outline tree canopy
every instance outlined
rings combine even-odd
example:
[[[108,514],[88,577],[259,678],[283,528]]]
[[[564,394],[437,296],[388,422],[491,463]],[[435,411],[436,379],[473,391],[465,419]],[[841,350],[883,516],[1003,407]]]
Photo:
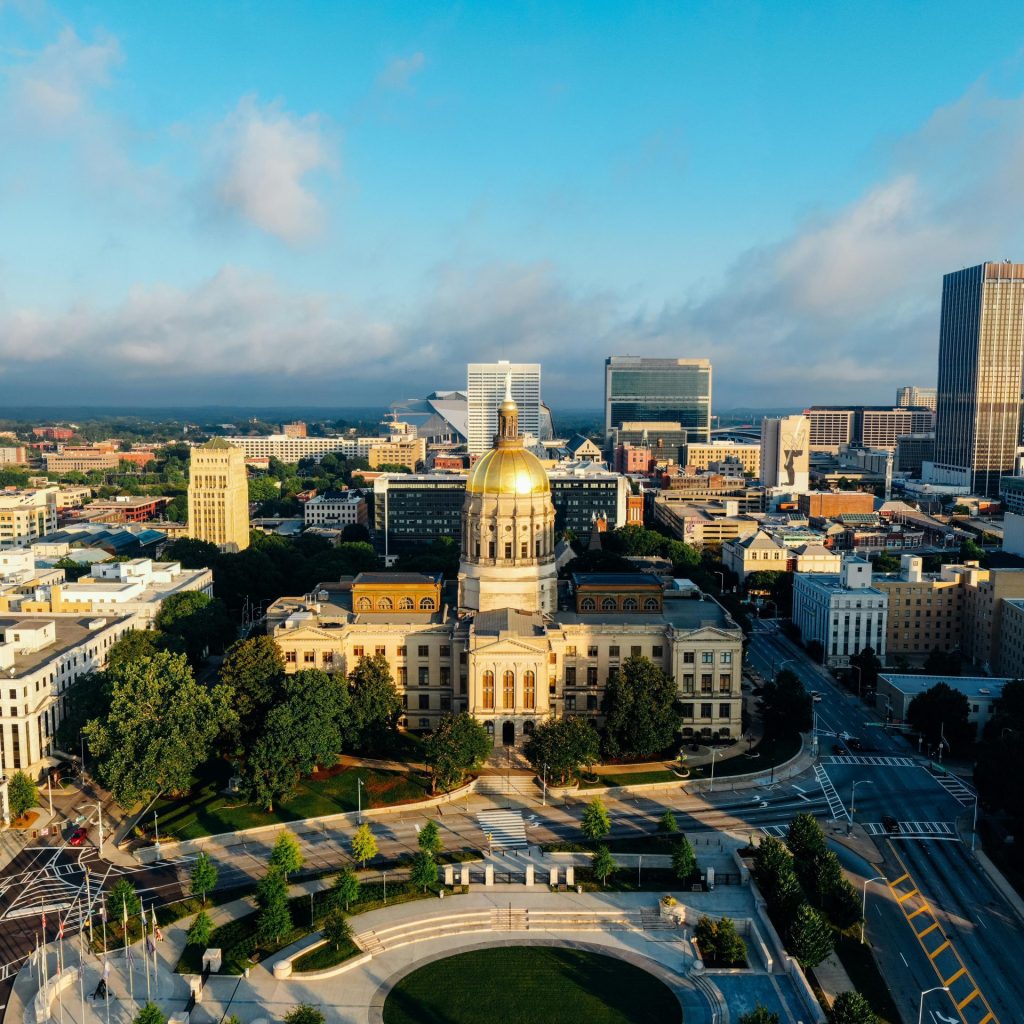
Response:
[[[462,783],[467,773],[479,767],[493,749],[493,743],[484,726],[473,716],[465,712],[454,715],[450,714],[442,716],[434,730],[425,741],[424,759],[430,772],[433,791],[447,791]]]
[[[937,746],[943,738],[952,751],[958,753],[970,748],[975,738],[975,727],[969,723],[969,701],[964,693],[955,689],[945,682],[940,682],[913,697],[907,710],[907,720],[923,737],[930,746]]]
[[[776,678],[765,685],[762,696],[763,719],[766,735],[782,737],[810,731],[813,723],[812,699],[797,675],[786,668],[777,673]]]
[[[645,656],[633,655],[625,661],[620,672],[608,680],[602,704],[605,720],[603,743],[604,750],[610,757],[646,757],[657,754],[672,745],[680,721],[676,703],[677,694],[674,680]]]
[[[524,746],[524,754],[531,765],[540,776],[546,774],[548,783],[565,786],[585,766],[593,764],[599,757],[600,738],[594,728],[584,716],[569,715],[562,718],[552,719],[537,726],[533,735],[529,737]]]
[[[200,591],[186,591],[173,594],[164,600],[155,620],[156,627],[169,637],[179,639],[193,665],[199,663],[210,650],[218,650],[234,636],[234,629],[223,603]]]
[[[397,724],[402,712],[402,701],[394,682],[387,659],[384,655],[363,656],[349,675],[352,719],[358,746],[364,752],[378,754],[389,749],[393,745],[397,730]]]

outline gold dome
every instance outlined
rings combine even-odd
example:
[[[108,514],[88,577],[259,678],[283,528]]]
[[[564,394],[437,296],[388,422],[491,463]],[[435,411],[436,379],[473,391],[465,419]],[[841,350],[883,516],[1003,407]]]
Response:
[[[474,465],[469,474],[466,487],[466,493],[496,495],[530,495],[550,492],[549,479],[539,459],[530,452],[521,447],[498,447],[487,452]]]

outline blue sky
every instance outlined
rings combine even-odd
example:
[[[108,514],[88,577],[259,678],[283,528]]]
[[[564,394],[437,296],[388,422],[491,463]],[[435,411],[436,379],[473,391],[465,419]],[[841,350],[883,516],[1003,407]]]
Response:
[[[715,364],[715,406],[891,401],[899,383],[933,383],[941,274],[986,259],[1023,258],[1024,9],[1018,4],[935,3],[389,4],[319,3],[58,3],[0,0],[0,403],[195,404],[371,404],[464,384],[465,361],[510,356],[543,362],[545,397],[557,408],[599,405],[605,354],[709,356]]]

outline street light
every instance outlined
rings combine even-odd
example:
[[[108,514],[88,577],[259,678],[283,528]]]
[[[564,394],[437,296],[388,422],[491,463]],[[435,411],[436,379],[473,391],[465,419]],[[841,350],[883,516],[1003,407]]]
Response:
[[[717,748],[712,748],[712,755],[710,779],[709,793],[713,792],[714,778],[714,770],[717,753]]]
[[[546,779],[547,765],[544,763],[543,768],[542,782],[543,792],[542,805],[546,806]]]
[[[863,945],[865,941],[866,901],[867,886],[873,882],[882,881],[888,881],[884,876],[877,876],[865,880],[863,884],[862,909],[862,917],[860,929],[860,941]]]
[[[874,780],[857,780],[852,783],[850,809],[849,813],[850,823],[848,829],[848,836],[852,831],[854,822],[855,808],[856,810],[855,799],[857,785],[864,784],[874,785]]]
[[[772,677],[774,682],[777,677],[777,673],[781,671],[786,664],[796,661],[798,658],[794,657],[785,659],[778,665],[778,669],[776,671],[776,665],[774,655],[772,661]]]
[[[720,571],[713,571],[713,574],[718,576],[720,579],[720,593],[725,593],[724,572]]]
[[[921,992],[919,1003],[919,1009],[918,1024],[922,1024],[923,1016],[923,1007],[924,997],[932,992],[941,991],[949,992],[950,991],[948,986],[938,986]]]
[[[357,823],[362,825],[361,808],[361,794],[364,784],[361,778],[357,777]]]
[[[862,667],[851,663],[849,667],[856,671],[858,675],[858,698],[863,701],[862,676]]]

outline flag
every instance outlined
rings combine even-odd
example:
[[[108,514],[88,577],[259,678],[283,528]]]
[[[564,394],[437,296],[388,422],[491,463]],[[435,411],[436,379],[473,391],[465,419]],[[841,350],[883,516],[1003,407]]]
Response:
[[[154,931],[158,930],[157,923],[157,917],[155,909],[155,904],[151,908],[151,912],[152,924]]]
[[[156,954],[156,947],[155,943],[151,937],[147,937],[147,949],[148,953],[152,954]]]
[[[59,919],[58,939],[62,940],[64,936],[64,919]]]
[[[129,945],[126,949],[127,959],[130,965],[134,965],[134,956],[132,950]]]
[[[129,921],[126,905],[126,900],[124,897],[122,902],[123,908],[123,926],[127,936],[127,932]]]
[[[103,978],[106,979],[109,977],[110,966],[108,960],[104,960],[103,973]]]
[[[100,914],[103,921],[105,923],[107,919],[107,910],[105,901],[101,900],[100,905]]]

